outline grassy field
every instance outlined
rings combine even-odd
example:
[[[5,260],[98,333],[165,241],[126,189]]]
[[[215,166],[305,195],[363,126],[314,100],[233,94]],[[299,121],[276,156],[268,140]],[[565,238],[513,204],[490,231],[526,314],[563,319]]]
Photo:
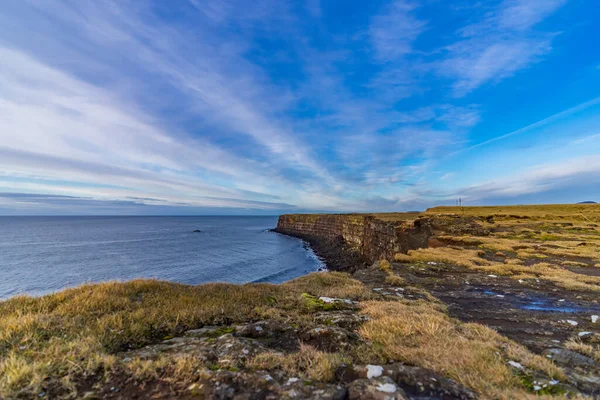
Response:
[[[316,273],[281,285],[253,284],[239,286],[227,284],[208,284],[195,287],[156,281],[138,281],[89,285],[38,298],[18,297],[0,303],[0,398],[32,398],[52,393],[54,397],[82,397],[82,383],[91,379],[96,387],[110,385],[113,379],[127,377],[140,381],[155,379],[170,385],[188,386],[222,367],[202,361],[195,356],[184,357],[166,356],[157,360],[123,359],[121,351],[134,349],[179,335],[185,330],[210,325],[232,326],[238,323],[268,319],[290,323],[300,330],[315,327],[314,312],[330,309],[312,296],[328,296],[358,301],[356,311],[370,318],[358,331],[366,342],[340,352],[328,353],[303,345],[299,351],[290,353],[266,352],[234,365],[237,370],[282,370],[289,375],[319,381],[332,381],[335,369],[343,363],[383,363],[391,359],[425,367],[449,377],[487,397],[528,398],[528,389],[506,363],[512,360],[557,379],[564,378],[562,371],[545,358],[533,354],[521,346],[480,325],[463,323],[448,317],[442,304],[435,301],[394,299],[385,301],[361,283],[342,273]]]
[[[407,254],[398,254],[395,261],[414,262],[447,262],[488,273],[506,275],[518,280],[545,279],[565,289],[592,291],[600,291],[600,277],[593,270],[600,267],[600,228],[597,222],[600,218],[600,205],[558,205],[491,207],[438,207],[427,210],[424,214],[435,220],[438,246],[411,251]]]
[[[600,204],[586,204],[562,205],[559,204],[555,205],[528,205],[506,206],[457,207],[449,206],[429,208],[424,214],[455,214],[484,217],[493,216],[500,218],[514,219],[516,217],[522,217],[530,219],[547,220],[558,220],[600,222]]]

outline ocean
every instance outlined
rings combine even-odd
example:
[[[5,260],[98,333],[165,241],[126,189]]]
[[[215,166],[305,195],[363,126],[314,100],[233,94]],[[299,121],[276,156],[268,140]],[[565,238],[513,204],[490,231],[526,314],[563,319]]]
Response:
[[[263,282],[280,283],[320,269],[324,265],[301,240],[267,231],[277,225],[277,217],[202,216],[198,217],[0,217],[0,299],[22,294],[41,295],[90,282],[123,281],[139,278],[153,278],[194,285],[209,282],[230,282],[234,283]]]

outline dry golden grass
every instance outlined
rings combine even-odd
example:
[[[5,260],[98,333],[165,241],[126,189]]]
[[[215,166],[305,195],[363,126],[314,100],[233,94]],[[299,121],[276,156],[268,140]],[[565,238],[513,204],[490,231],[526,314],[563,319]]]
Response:
[[[451,248],[427,248],[410,251],[406,254],[397,254],[394,259],[399,262],[419,262],[424,264],[427,262],[448,263],[491,274],[505,275],[515,279],[524,279],[535,278],[544,279],[552,282],[556,285],[571,290],[594,291],[600,291],[600,277],[579,274],[549,263],[540,262],[529,266],[523,265],[522,260],[499,262],[490,261],[482,258],[481,250],[475,250]],[[530,258],[528,254],[525,258]]]
[[[349,298],[357,300],[370,298],[374,295],[359,282],[342,273],[316,273],[281,285],[257,284],[248,285],[210,284],[191,286],[148,280],[139,280],[123,283],[107,283],[85,286],[38,298],[16,297],[0,303],[0,399],[17,392],[37,393],[48,376],[52,377],[68,390],[73,390],[73,378],[84,371],[111,370],[115,361],[113,353],[145,345],[196,327],[270,318],[286,320],[297,318],[299,322],[309,320],[310,316],[301,294],[307,292],[323,296]]]
[[[595,334],[594,341],[593,343],[584,343],[578,339],[571,339],[565,343],[565,348],[569,349],[588,356],[592,358],[597,362],[600,363],[600,335]]]
[[[351,362],[350,358],[340,353],[328,353],[319,351],[308,345],[301,345],[299,352],[286,354],[271,352],[260,354],[251,360],[248,366],[258,370],[269,370],[277,368],[282,368],[289,376],[318,381],[331,381],[334,377],[335,372],[338,367],[345,362]]]
[[[561,379],[561,371],[551,364],[486,328],[475,324],[461,324],[445,315],[445,308],[433,299],[413,301],[372,301],[376,296],[361,283],[342,273],[315,273],[281,285],[259,284],[240,285],[208,284],[197,287],[157,281],[138,281],[89,285],[38,298],[18,297],[0,303],[0,398],[36,397],[48,383],[60,388],[66,397],[75,395],[78,381],[83,374],[110,377],[114,374],[127,374],[138,379],[158,379],[168,382],[194,381],[202,371],[203,364],[194,357],[185,355],[165,355],[153,360],[135,359],[124,364],[117,356],[118,351],[157,342],[186,330],[208,325],[229,325],[268,317],[302,326],[311,323],[313,310],[307,308],[305,294],[354,299],[370,318],[360,331],[365,338],[379,344],[375,346],[364,344],[340,353],[325,353],[303,345],[299,352],[287,354],[268,352],[249,359],[245,367],[260,369],[283,369],[288,374],[318,381],[329,381],[340,364],[352,362],[371,363],[391,358],[434,369],[443,375],[455,378],[472,389],[486,394],[517,393],[517,398],[525,398],[528,394],[507,368],[505,362],[512,359]],[[484,382],[483,376],[488,375],[495,377]]]
[[[436,207],[426,210],[425,214],[457,214],[471,216],[489,216],[500,217],[504,216],[508,219],[514,219],[512,216],[524,217],[534,219],[581,221],[596,222],[600,221],[600,204],[574,204],[559,205],[529,205],[507,206],[473,207]]]
[[[378,269],[386,273],[385,283],[394,286],[399,286],[404,284],[405,280],[401,277],[394,273],[392,265],[387,259],[380,260],[378,265]]]
[[[562,371],[545,358],[533,354],[490,329],[477,324],[460,324],[427,303],[415,303],[370,301],[365,304],[362,312],[371,318],[360,328],[360,335],[379,344],[385,357],[428,368],[450,377],[482,394],[487,398],[498,398],[514,391],[519,392],[521,397],[526,395],[521,389],[521,384],[507,364],[509,360],[517,361],[532,369],[538,370],[558,379],[565,379]]]

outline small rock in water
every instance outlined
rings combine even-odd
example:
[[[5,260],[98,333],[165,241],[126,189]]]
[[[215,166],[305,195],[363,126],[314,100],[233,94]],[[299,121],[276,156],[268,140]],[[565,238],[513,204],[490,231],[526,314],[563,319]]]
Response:
[[[598,315],[592,315],[591,318],[592,323],[596,323],[598,321],[599,317]]]
[[[194,233],[201,233],[202,231],[197,229],[192,232]]]
[[[369,379],[381,376],[383,372],[383,367],[378,365],[367,365],[367,378],[369,378]]]

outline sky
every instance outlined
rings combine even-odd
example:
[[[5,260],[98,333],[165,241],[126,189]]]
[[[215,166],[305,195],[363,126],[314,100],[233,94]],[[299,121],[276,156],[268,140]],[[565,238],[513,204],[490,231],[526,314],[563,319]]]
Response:
[[[600,14],[595,0],[522,0],[484,1],[403,0],[348,1],[336,0],[175,0],[67,0],[61,1],[5,0],[0,3],[0,215],[120,215],[275,214],[293,212],[411,211],[438,205],[454,205],[459,197],[465,205],[568,203],[600,199]]]

